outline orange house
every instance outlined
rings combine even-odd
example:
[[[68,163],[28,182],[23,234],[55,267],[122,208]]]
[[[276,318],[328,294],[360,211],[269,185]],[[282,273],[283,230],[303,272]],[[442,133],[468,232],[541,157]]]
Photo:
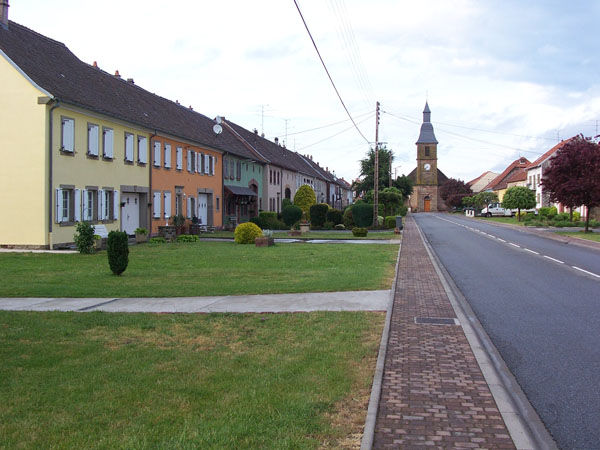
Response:
[[[186,223],[197,223],[202,226],[222,228],[222,154],[218,151],[197,145],[188,141],[159,134],[152,136],[150,148],[151,156],[151,167],[150,180],[152,204],[151,213],[151,235],[157,235],[159,226],[172,223],[174,216],[182,215],[186,219]]]

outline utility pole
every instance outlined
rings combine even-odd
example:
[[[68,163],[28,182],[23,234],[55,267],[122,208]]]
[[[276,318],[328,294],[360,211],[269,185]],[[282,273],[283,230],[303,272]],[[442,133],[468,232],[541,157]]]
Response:
[[[374,227],[378,226],[378,192],[379,172],[378,137],[378,133],[380,118],[380,104],[377,100],[376,105],[376,119],[375,138],[374,161],[374,191],[373,220],[373,225]]]

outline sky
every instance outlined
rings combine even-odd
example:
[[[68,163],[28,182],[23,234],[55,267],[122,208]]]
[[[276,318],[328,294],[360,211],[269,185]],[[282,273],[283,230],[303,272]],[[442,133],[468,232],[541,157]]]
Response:
[[[394,152],[393,174],[409,174],[416,165],[416,145],[426,100],[438,143],[438,166],[447,176],[468,181],[488,170],[500,172],[521,155],[533,161],[559,141],[581,133],[588,137],[600,134],[600,40],[597,34],[600,11],[599,1],[569,0],[452,0],[411,1],[407,0],[296,0],[341,98],[360,131],[353,126],[322,65],[293,0],[230,0],[225,2],[134,0],[59,0],[10,0],[9,19],[65,44],[81,60],[111,73],[118,69],[123,78],[133,78],[136,84],[161,96],[191,107],[209,117],[222,116],[250,130],[256,129],[272,141],[276,137],[290,149],[309,156],[348,181],[359,177],[359,164],[375,141],[375,102],[382,104],[378,140]]]

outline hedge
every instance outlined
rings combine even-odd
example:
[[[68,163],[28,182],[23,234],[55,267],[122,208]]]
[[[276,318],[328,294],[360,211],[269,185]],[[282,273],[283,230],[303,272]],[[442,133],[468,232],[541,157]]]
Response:
[[[318,228],[322,228],[327,218],[327,212],[329,208],[329,205],[322,203],[320,204],[315,204],[310,207],[309,211],[311,222],[312,227]]]

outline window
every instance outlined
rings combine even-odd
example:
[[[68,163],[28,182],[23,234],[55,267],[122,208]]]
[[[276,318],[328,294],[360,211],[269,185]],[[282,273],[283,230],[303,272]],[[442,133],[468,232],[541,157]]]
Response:
[[[203,155],[204,167],[204,173],[208,175],[209,173],[210,175],[210,169],[209,162],[210,156],[208,155]]]
[[[157,219],[160,218],[161,214],[161,193],[159,192],[153,192],[153,218]]]
[[[277,172],[277,185],[281,184],[280,183],[280,172]]]
[[[163,197],[164,195],[164,218],[170,218],[171,214],[171,192],[167,191],[165,191]]]
[[[161,143],[157,141],[153,142],[154,148],[154,156],[153,154],[154,162],[154,166],[156,167],[160,167],[161,163]]]
[[[148,148],[148,142],[146,137],[142,136],[138,136],[138,162],[141,164],[146,164],[147,162]]]
[[[97,196],[97,190],[83,190],[82,201],[82,215],[84,221],[91,221],[95,220],[94,212],[96,211],[95,207],[94,207],[97,202],[96,198]]]
[[[164,148],[164,167],[167,168],[171,168],[171,145],[167,143],[165,143]]]
[[[109,159],[113,159],[114,141],[114,133],[112,129],[103,127],[103,158]]]
[[[238,161],[237,164],[237,169],[236,178],[238,181],[241,180],[241,173],[242,165],[240,161]]]
[[[430,156],[430,148],[429,146],[425,146],[425,156],[428,157]]]
[[[98,192],[98,220],[118,220],[120,206],[119,199],[119,195],[118,191],[110,189],[99,189]]]
[[[187,150],[187,168],[188,172],[193,172],[193,168],[192,159],[193,152],[191,150]]]
[[[131,162],[132,164],[134,157],[134,138],[133,134],[127,133],[125,133],[124,136],[125,142],[124,140],[125,150],[125,161],[127,162]]]
[[[273,172],[270,168],[269,173],[269,184],[273,184]]]
[[[61,119],[61,150],[67,152],[74,152],[74,119],[63,117]]]
[[[236,161],[232,160],[230,162],[230,178],[232,181],[235,177],[235,162]]]
[[[56,189],[56,223],[68,222],[72,221],[71,215],[73,208],[71,204],[72,194],[72,189]]]
[[[176,194],[175,197],[175,216],[183,215],[182,214],[182,195],[180,194]]]
[[[196,217],[195,210],[196,212],[196,198],[192,196],[188,196],[187,199],[187,205],[186,215],[188,219],[191,219],[192,217]]]
[[[88,124],[87,150],[87,154],[91,156],[98,156],[99,146],[99,129],[98,125]]]
[[[229,178],[229,164],[228,160],[223,159],[224,169],[224,178],[227,179]]]
[[[214,157],[210,156],[208,156],[209,166],[209,174],[214,175],[215,170],[214,167]]]
[[[176,170],[182,170],[182,149],[181,147],[177,147],[176,150]]]
[[[220,209],[220,198],[218,197],[216,197],[216,211],[219,211]]]

